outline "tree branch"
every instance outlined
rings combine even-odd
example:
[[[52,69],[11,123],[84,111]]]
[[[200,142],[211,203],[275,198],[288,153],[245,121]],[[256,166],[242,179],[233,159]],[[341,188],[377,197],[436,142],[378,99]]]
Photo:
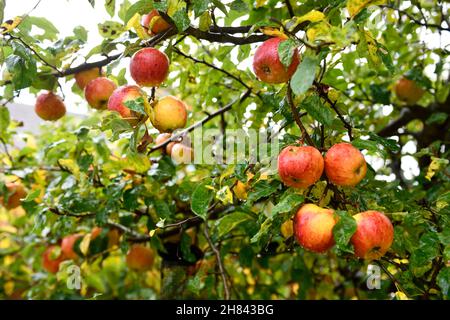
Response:
[[[290,82],[288,82],[286,95],[288,104],[289,104],[291,110],[295,121],[300,129],[302,133],[302,139],[306,140],[309,145],[314,146],[315,146],[315,144],[306,130],[301,120],[300,115],[297,109],[294,104],[292,94],[292,90],[290,86]]]
[[[259,42],[262,42],[270,38],[269,36],[265,35],[251,35],[247,37],[237,37],[224,33],[214,33],[206,31],[202,31],[192,27],[190,27],[183,33],[193,36],[198,39],[206,40],[211,42],[224,43],[231,43],[237,45],[241,45]]]
[[[157,150],[165,147],[171,142],[177,141],[181,137],[201,126],[202,126],[207,122],[219,115],[226,112],[232,108],[234,104],[238,102],[242,102],[250,95],[251,91],[247,90],[241,97],[234,100],[227,105],[213,113],[204,118],[198,122],[180,132],[180,133],[173,135],[166,141],[158,145],[153,146],[149,151],[148,154],[150,154]]]
[[[226,273],[222,260],[220,252],[214,244],[210,238],[208,225],[206,222],[204,225],[204,234],[207,241],[210,247],[213,251],[216,257],[216,259],[222,279],[224,288],[224,299],[229,301],[230,297],[230,291],[228,285]]]

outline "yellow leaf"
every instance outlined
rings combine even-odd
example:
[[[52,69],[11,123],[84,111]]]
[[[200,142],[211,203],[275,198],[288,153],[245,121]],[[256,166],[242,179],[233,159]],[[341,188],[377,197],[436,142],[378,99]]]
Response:
[[[75,160],[71,159],[62,159],[58,160],[59,165],[67,169],[78,179],[79,177],[80,171],[78,165]]]
[[[285,239],[291,237],[293,234],[293,221],[291,220],[287,220],[282,224],[280,229],[281,233]]]
[[[224,204],[232,204],[233,202],[233,195],[229,187],[227,186],[225,186],[219,190],[216,195],[216,198],[222,202]]]
[[[88,233],[88,234],[84,236],[82,241],[81,242],[79,246],[81,253],[85,256],[86,256],[88,252],[91,239],[91,233]]]
[[[271,27],[263,27],[259,29],[261,30],[260,31],[266,35],[270,36],[279,37],[284,39],[288,39],[288,36],[283,32],[282,28],[279,29]]]
[[[322,22],[316,24],[308,28],[306,33],[308,40],[312,42],[317,40],[326,41],[332,41],[331,32],[330,33],[331,27],[326,21],[322,21]]]
[[[359,45],[361,49],[361,52],[367,51],[369,60],[373,65],[377,66],[381,64],[381,58],[377,55],[378,48],[377,44],[371,32],[365,30],[361,30],[360,33],[360,40]]]
[[[406,295],[406,294],[400,291],[397,291],[395,294],[395,298],[398,300],[409,300],[409,299]]]
[[[267,1],[268,0],[256,0],[256,8],[258,8],[265,5]]]
[[[153,237],[156,231],[156,229],[152,229],[154,230],[150,230],[149,235],[151,237]]]
[[[296,16],[291,19],[286,23],[286,27],[289,31],[293,31],[297,26],[303,22],[308,21],[315,23],[315,22],[319,22],[325,19],[325,15],[321,12],[316,10],[313,10],[300,17],[296,17]]]
[[[19,17],[16,17],[12,20],[8,20],[1,24],[0,26],[1,34],[5,34],[10,32],[18,26],[22,21],[23,20],[21,16],[17,16]]]
[[[14,293],[14,288],[15,286],[13,281],[7,281],[6,283],[5,281],[4,287],[4,291],[8,297],[9,296],[12,295],[13,291]]]
[[[449,161],[450,160],[435,157],[431,157],[431,161],[432,160],[429,166],[427,171],[426,178],[427,180],[431,181],[432,177],[442,168],[446,167],[448,165]]]
[[[357,15],[360,11],[367,7],[371,5],[377,5],[382,4],[386,2],[386,0],[348,0],[347,3],[347,9],[349,13],[352,18]]]
[[[135,13],[135,14],[128,22],[126,26],[126,30],[129,30],[134,29],[139,38],[144,40],[150,38],[150,37],[147,31],[141,24],[141,16],[139,13]],[[156,19],[154,18],[153,17],[152,22]]]

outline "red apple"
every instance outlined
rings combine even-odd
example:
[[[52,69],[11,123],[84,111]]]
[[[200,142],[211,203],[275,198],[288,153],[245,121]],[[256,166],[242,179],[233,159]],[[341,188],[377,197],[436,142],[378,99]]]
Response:
[[[116,88],[117,90],[117,85],[111,80],[105,77],[99,77],[89,82],[85,89],[85,97],[87,101],[92,108],[102,110],[107,108],[108,100]]]
[[[171,96],[166,96],[159,100],[153,108],[150,117],[153,126],[161,132],[171,132],[177,129],[185,127],[187,120],[187,113],[186,104],[182,101],[175,97]]]
[[[74,250],[74,246],[77,240],[78,239],[83,236],[80,234],[74,234],[66,236],[62,239],[61,246],[61,251],[63,255],[66,259],[70,259],[74,260],[78,257],[77,253]]]
[[[66,112],[66,108],[63,100],[52,92],[48,92],[39,95],[36,101],[35,108],[36,113],[41,119],[49,121],[56,121],[64,116]]]
[[[100,68],[94,68],[86,70],[85,70],[75,74],[75,79],[76,83],[81,90],[84,90],[88,83],[93,80],[103,75],[103,73]]]
[[[313,204],[305,204],[297,212],[294,218],[294,234],[299,244],[306,249],[319,253],[324,252],[331,248],[334,244],[333,231],[336,221],[334,214],[334,210],[330,209],[321,208]]]
[[[142,25],[146,28],[147,28],[149,34],[152,35],[168,30],[172,26],[164,20],[156,9],[154,9],[148,14],[143,16],[141,22]]]
[[[108,247],[111,247],[119,244],[120,240],[120,232],[116,229],[112,229],[107,232],[108,243]],[[102,233],[103,229],[99,227],[94,227],[91,232],[91,241],[95,240],[98,236]]]
[[[160,133],[155,140],[155,145],[159,145],[165,142],[170,139],[172,135],[169,133]],[[167,144],[163,151],[164,152],[169,155],[171,154],[171,152],[172,148],[175,143],[176,142],[171,142]]]
[[[154,48],[143,48],[134,54],[130,63],[130,69],[131,77],[135,80],[138,85],[145,87],[155,87],[160,85],[167,77],[169,70],[169,60],[166,54]]]
[[[132,85],[127,85],[118,88],[113,92],[109,99],[108,104],[108,110],[117,112],[132,125],[137,124],[145,115],[141,114],[129,109],[125,104],[126,102],[135,100],[142,98],[146,106],[148,106],[147,96],[146,96],[145,92],[141,90],[138,86]]]
[[[153,251],[146,247],[142,245],[136,244],[132,246],[127,254],[126,259],[127,266],[131,269],[138,271],[145,271],[151,269],[152,265],[153,265],[154,259]]]
[[[278,157],[278,171],[281,179],[285,185],[297,188],[306,188],[312,185],[319,180],[322,174],[324,166],[323,158],[320,152],[316,148],[309,146],[288,146],[282,150]]]
[[[59,250],[57,246],[52,245],[47,248],[44,252],[42,256],[42,265],[45,270],[51,273],[56,273],[58,272],[60,263],[64,261],[64,257],[61,253],[57,254],[56,250]],[[56,257],[53,255],[57,255]]]
[[[253,68],[255,75],[262,81],[271,84],[285,83],[290,79],[295,72],[299,64],[298,50],[296,48],[291,63],[287,69],[281,62],[278,53],[278,47],[281,42],[285,41],[284,39],[276,37],[265,41],[261,46],[259,46],[255,53],[253,63]]]
[[[0,204],[4,206],[7,210],[13,209],[21,205],[21,199],[26,197],[27,194],[22,184],[18,183],[5,183],[8,195],[8,199],[6,203],[4,203],[4,196],[0,197]]]
[[[364,211],[353,216],[356,221],[357,225],[356,231],[352,237],[351,242],[354,247],[355,255],[361,258],[369,260],[373,260],[381,258],[385,254],[392,244],[394,237],[394,229],[390,220],[383,213],[376,211]]]
[[[328,151],[325,156],[325,172],[329,180],[336,185],[343,186],[354,186],[360,182],[365,177],[367,170],[366,162],[361,152],[351,144],[343,142],[333,145]]]
[[[403,77],[396,83],[395,88],[395,92],[398,98],[403,101],[410,105],[414,104],[421,99],[425,92],[422,88],[417,85],[415,81]]]

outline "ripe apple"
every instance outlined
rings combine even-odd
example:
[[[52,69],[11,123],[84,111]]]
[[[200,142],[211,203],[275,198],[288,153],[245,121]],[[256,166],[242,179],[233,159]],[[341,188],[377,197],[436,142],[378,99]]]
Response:
[[[41,119],[49,121],[55,121],[63,117],[66,112],[66,108],[63,100],[52,92],[46,92],[48,93],[43,93],[39,95],[36,101],[35,108],[36,113]]]
[[[357,225],[356,231],[352,237],[351,242],[354,247],[355,255],[361,258],[369,260],[375,260],[380,258],[385,254],[392,244],[394,237],[394,229],[390,220],[381,212],[371,210],[369,211],[362,212],[353,216],[356,221]]]
[[[75,74],[75,79],[76,83],[81,90],[84,90],[88,83],[93,80],[103,75],[102,69],[98,68],[93,68],[91,69],[85,70]]]
[[[139,123],[145,116],[141,114],[129,109],[124,103],[131,101],[136,101],[141,98],[144,102],[144,109],[149,109],[146,93],[137,86],[133,85],[126,85],[118,88],[113,92],[108,101],[108,110],[117,112],[132,125]]]
[[[173,146],[170,154],[173,161],[177,164],[187,164],[191,163],[194,157],[194,152],[192,148],[182,143],[175,143]]]
[[[169,133],[162,133],[158,135],[155,140],[155,145],[159,145],[165,142],[169,139],[170,139],[172,135]],[[171,142],[166,145],[166,147],[162,151],[168,155],[172,154],[171,153],[172,148],[175,143],[176,142]]]
[[[60,251],[58,255],[57,251],[55,251],[60,249],[56,246],[52,245],[47,248],[44,252],[42,256],[42,265],[45,270],[51,273],[56,273],[58,272],[60,263],[64,261],[65,260],[61,252]],[[54,256],[57,255],[56,257]]]
[[[142,26],[144,26],[148,31],[149,35],[153,35],[167,30],[172,26],[164,20],[156,9],[154,9],[148,14],[143,16],[141,22]]]
[[[422,88],[417,85],[415,81],[403,77],[396,83],[395,88],[395,92],[397,96],[400,100],[405,102],[410,105],[414,104],[421,99],[425,92]]]
[[[112,229],[107,232],[108,243],[108,247],[111,247],[115,245],[118,245],[120,240],[120,232],[116,229]],[[95,240],[98,236],[102,233],[103,229],[99,227],[94,227],[91,232],[91,241]]]
[[[298,50],[296,48],[291,63],[287,69],[281,62],[278,53],[278,48],[279,44],[286,40],[276,37],[265,41],[261,46],[259,46],[255,53],[253,63],[253,68],[255,75],[262,81],[271,84],[285,83],[290,79],[296,70],[299,64]]]
[[[17,183],[5,183],[8,195],[8,199],[5,205],[4,200],[4,196],[0,197],[0,204],[4,206],[7,210],[13,209],[21,205],[21,199],[26,197],[27,194],[23,185],[19,183],[15,182]]]
[[[185,127],[187,120],[187,111],[185,103],[177,98],[172,96],[166,96],[159,100],[153,108],[150,115],[150,119],[154,127],[161,132],[171,132],[177,129]]]
[[[328,151],[325,156],[325,172],[330,181],[336,185],[343,186],[354,186],[360,182],[365,177],[367,170],[366,162],[361,152],[351,144],[343,142],[333,145]]]
[[[74,246],[77,240],[78,239],[83,236],[80,234],[74,234],[66,236],[62,239],[61,246],[61,251],[63,255],[66,259],[70,259],[74,260],[78,257],[77,253],[74,250]]]
[[[105,77],[99,77],[89,82],[85,89],[85,97],[90,106],[95,109],[102,110],[107,108],[108,100],[116,88],[117,90],[117,85],[111,80]]]
[[[297,188],[306,188],[312,185],[319,180],[322,174],[324,166],[323,158],[320,152],[316,148],[309,146],[288,146],[282,150],[278,157],[278,171],[281,179],[285,185]]]
[[[130,72],[132,77],[138,85],[145,87],[155,87],[160,85],[167,77],[169,69],[169,64],[170,62],[166,54],[154,48],[143,48],[134,54],[130,63]]]
[[[305,204],[296,212],[294,219],[294,234],[299,244],[306,249],[314,252],[321,253],[326,251],[334,245],[333,230],[336,223],[336,220],[334,216],[334,210],[322,208],[312,204]]]
[[[151,269],[152,265],[153,265],[154,259],[153,251],[146,247],[142,245],[136,244],[132,246],[127,254],[126,259],[127,266],[131,269],[138,271],[145,271]]]

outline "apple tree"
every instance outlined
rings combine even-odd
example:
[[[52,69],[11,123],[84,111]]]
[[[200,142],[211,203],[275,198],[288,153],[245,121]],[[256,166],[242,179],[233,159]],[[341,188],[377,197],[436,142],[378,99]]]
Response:
[[[447,299],[450,285],[450,190],[449,149],[450,145],[449,50],[450,23],[448,2],[435,0],[388,1],[346,0],[301,1],[289,0],[171,0],[89,1],[92,6],[109,14],[109,21],[97,21],[102,43],[92,43],[84,26],[74,27],[72,35],[62,38],[56,25],[44,17],[35,16],[32,10],[14,18],[3,15],[7,0],[0,0],[0,62],[2,74],[0,93],[0,297],[12,299],[147,299],[170,298],[276,299]],[[23,124],[9,114],[22,93],[36,95],[36,105],[28,108],[44,120],[38,135],[21,131]],[[90,111],[83,117],[66,113],[71,94],[80,96]],[[227,150],[238,157],[225,157]]]

